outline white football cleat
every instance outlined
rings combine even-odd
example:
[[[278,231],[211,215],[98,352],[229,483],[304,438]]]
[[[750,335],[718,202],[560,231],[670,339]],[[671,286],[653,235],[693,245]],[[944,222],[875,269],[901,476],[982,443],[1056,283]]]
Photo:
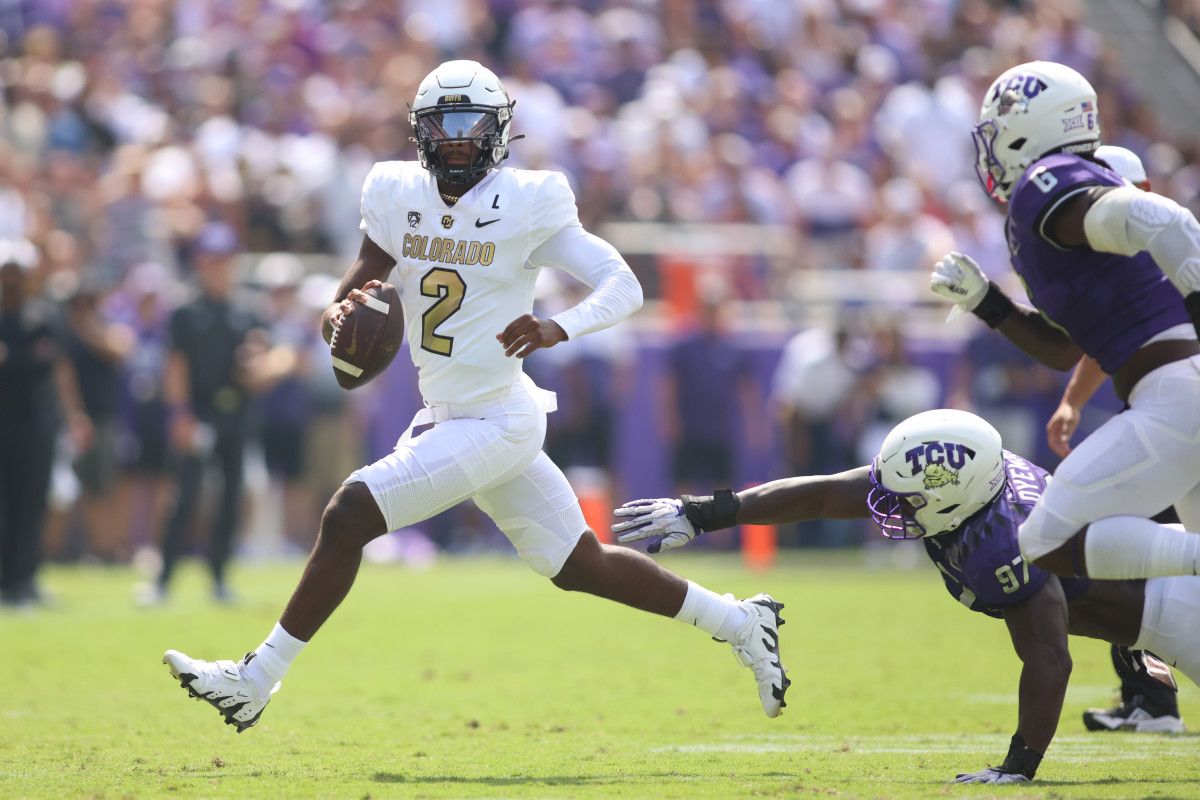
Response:
[[[739,662],[753,671],[758,685],[759,696],[764,711],[769,718],[777,717],[786,705],[785,695],[790,683],[780,658],[778,628],[785,622],[778,614],[785,607],[764,592],[740,602],[749,617],[738,631],[735,639],[730,643]]]
[[[1176,709],[1174,715],[1168,711],[1158,714],[1149,706],[1141,695],[1135,695],[1131,700],[1115,708],[1109,709],[1090,708],[1082,714],[1085,727],[1090,731],[1124,731],[1138,733],[1158,733],[1181,734],[1187,730]]]
[[[264,698],[254,681],[246,674],[245,667],[256,654],[250,653],[239,663],[226,660],[211,662],[193,658],[174,650],[167,650],[163,657],[163,663],[167,664],[173,677],[179,679],[181,685],[194,698],[205,701],[218,710],[227,724],[234,725],[239,733],[256,724],[271,697],[281,686],[278,681]]]

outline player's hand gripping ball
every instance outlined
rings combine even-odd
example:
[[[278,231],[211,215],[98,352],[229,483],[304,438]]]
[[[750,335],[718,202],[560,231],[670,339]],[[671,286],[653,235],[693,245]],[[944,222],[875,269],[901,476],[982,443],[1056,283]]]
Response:
[[[333,318],[334,334],[329,342],[334,372],[339,385],[346,389],[353,389],[365,384],[384,371],[399,351],[404,332],[403,315],[399,294],[393,285],[371,280],[360,290],[353,290],[341,303]]]

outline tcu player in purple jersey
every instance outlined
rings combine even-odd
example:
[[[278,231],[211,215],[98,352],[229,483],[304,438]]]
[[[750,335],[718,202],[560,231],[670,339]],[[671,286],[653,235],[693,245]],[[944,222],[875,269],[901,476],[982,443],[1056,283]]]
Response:
[[[889,432],[872,464],[834,475],[785,478],[740,492],[717,491],[713,496],[631,501],[614,512],[625,521],[613,526],[622,543],[649,539],[651,553],[682,546],[701,533],[741,524],[782,524],[825,518],[873,518],[888,538],[921,538],[951,595],[970,609],[1006,621],[1015,651],[1023,663],[1019,688],[1019,721],[1004,761],[998,766],[956,776],[960,783],[1021,783],[1032,780],[1057,727],[1072,664],[1067,644],[1068,633],[1154,651],[1194,680],[1200,677],[1200,629],[1193,623],[1200,611],[1200,576],[1111,581],[1057,576],[1023,557],[1017,534],[1046,495],[1047,471],[1003,449],[999,433],[983,419],[964,411],[944,409],[916,414]]]
[[[1191,213],[1166,197],[1134,188],[1093,156],[1101,138],[1096,93],[1082,75],[1063,65],[1039,61],[1016,66],[999,77],[986,94],[975,134],[980,178],[991,196],[1008,204],[1007,237],[1013,265],[1036,308],[1015,305],[965,254],[949,253],[934,267],[932,290],[974,314],[1042,363],[1069,371],[1084,353],[1097,361],[1129,408],[1099,428],[1063,460],[1049,489],[1019,530],[1020,550],[1025,558],[1058,575],[1114,579],[1196,574],[1200,569],[1200,538],[1148,519],[1173,504],[1188,531],[1200,530],[1200,350],[1195,329],[1200,320],[1200,225]]]
[[[1167,666],[1150,654],[1114,646],[1110,649],[1112,662],[1120,681],[1120,704],[1112,708],[1093,708],[1084,712],[1083,721],[1088,730],[1098,731],[1161,732],[1181,733],[1185,729],[1178,709],[1177,686]],[[1058,406],[1046,425],[1047,441],[1052,451],[1063,459],[1070,451],[1070,440],[1081,420],[1082,408],[1108,378],[1094,358],[1084,355],[1074,369]],[[1134,152],[1122,147],[1102,144],[1094,152],[1094,157],[1138,189],[1149,192],[1151,184],[1140,158]],[[1173,508],[1153,518],[1160,522],[1178,522]]]

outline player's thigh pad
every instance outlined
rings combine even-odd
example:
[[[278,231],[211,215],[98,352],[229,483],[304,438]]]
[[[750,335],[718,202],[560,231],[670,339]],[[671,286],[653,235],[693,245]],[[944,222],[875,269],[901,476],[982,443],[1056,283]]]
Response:
[[[1200,617],[1200,576],[1160,577],[1147,580],[1145,586],[1145,600],[1141,630],[1134,648],[1150,651],[1185,674],[1194,682],[1200,684],[1200,627],[1195,623]]]
[[[1155,371],[1140,381],[1131,398],[1131,408],[1113,417],[1075,448],[1057,468],[1040,502],[1019,529],[1020,549],[1027,559],[1037,559],[1056,549],[1091,522],[1115,515],[1153,516],[1167,507],[1190,498],[1200,472],[1200,404],[1194,399],[1200,395],[1200,372],[1193,360],[1174,363]]]
[[[524,409],[519,398],[485,419],[463,418],[446,420],[416,435],[412,426],[399,441],[395,450],[383,458],[352,473],[344,483],[361,481],[368,487],[383,515],[389,531],[408,526],[446,510],[469,498],[481,489],[510,480],[527,468],[540,452],[545,433],[545,414],[533,408]]]
[[[515,546],[521,559],[545,578],[557,575],[575,547],[587,526],[575,494],[563,473],[545,453],[539,453],[531,464],[517,476],[476,494],[475,500],[480,509],[489,515]]]

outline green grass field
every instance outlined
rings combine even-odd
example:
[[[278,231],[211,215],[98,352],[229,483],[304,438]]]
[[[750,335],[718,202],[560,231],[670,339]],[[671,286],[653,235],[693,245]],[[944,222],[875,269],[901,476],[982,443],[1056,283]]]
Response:
[[[257,727],[238,736],[209,706],[188,699],[159,661],[168,646],[208,658],[238,658],[266,635],[302,565],[245,568],[234,576],[244,602],[234,609],[211,607],[199,572],[184,572],[172,606],[150,612],[130,607],[131,571],[50,570],[46,581],[61,595],[62,608],[33,615],[0,615],[0,797],[269,797],[730,798],[818,796],[883,798],[966,797],[1200,797],[1200,738],[1085,734],[1078,716],[1088,706],[1109,704],[1113,683],[1105,644],[1074,640],[1075,670],[1059,733],[1035,784],[1015,789],[947,786],[953,774],[1000,761],[1015,723],[1017,667],[1003,624],[968,612],[949,598],[932,569],[869,571],[844,557],[793,555],[771,573],[747,573],[736,560],[686,554],[667,559],[669,565],[715,589],[746,595],[766,588],[786,603],[782,651],[794,681],[785,715],[770,721],[761,714],[751,674],[736,664],[729,650],[695,630],[584,596],[562,594],[513,560],[447,561],[424,573],[393,567],[366,566],[350,598],[299,660]],[[1200,723],[1200,691],[1188,684],[1180,700],[1185,714]]]

